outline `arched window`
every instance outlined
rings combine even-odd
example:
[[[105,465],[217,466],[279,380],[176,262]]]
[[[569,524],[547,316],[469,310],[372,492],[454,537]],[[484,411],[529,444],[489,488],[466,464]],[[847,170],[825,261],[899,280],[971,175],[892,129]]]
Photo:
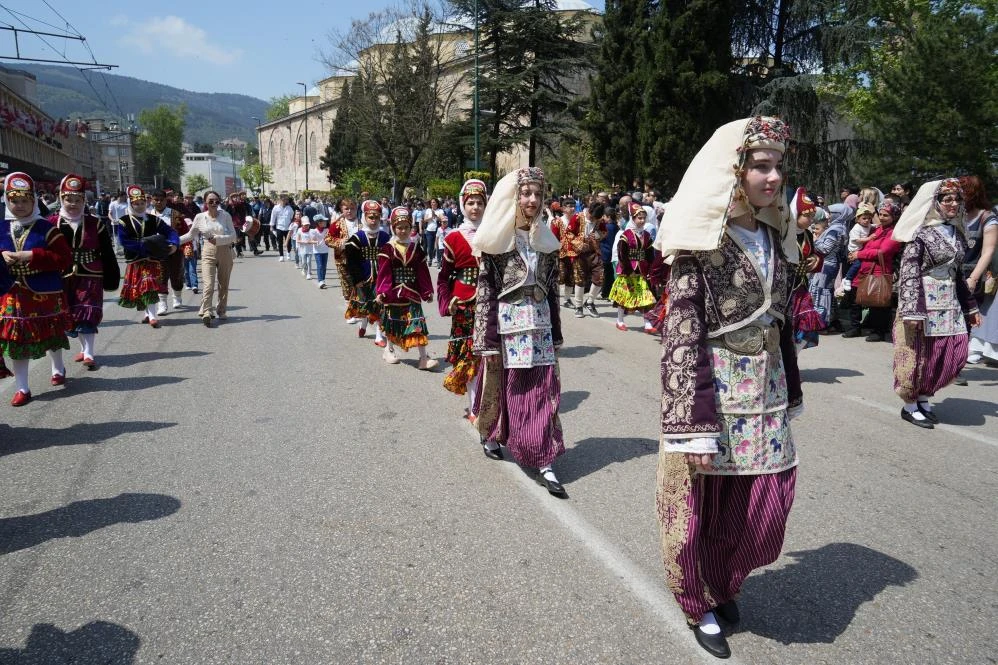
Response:
[[[312,164],[317,164],[317,155],[318,145],[315,132],[311,132],[309,136],[309,158]]]
[[[285,160],[286,148],[284,139],[282,138],[280,142],[279,161],[279,167],[284,169],[285,164]]]
[[[267,160],[264,164],[273,168],[275,164],[274,157],[275,159],[274,151],[275,147],[273,138],[271,137],[269,141],[268,148],[268,153]]]
[[[305,157],[304,142],[304,136],[299,136],[298,139],[296,149],[298,163],[300,166],[304,166]]]

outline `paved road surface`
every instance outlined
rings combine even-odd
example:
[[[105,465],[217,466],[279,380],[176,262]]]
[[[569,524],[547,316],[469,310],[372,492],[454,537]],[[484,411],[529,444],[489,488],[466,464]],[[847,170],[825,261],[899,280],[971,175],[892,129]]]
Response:
[[[155,331],[109,301],[97,346],[102,368],[90,374],[74,364],[65,388],[48,388],[48,361],[32,363],[33,403],[18,410],[6,406],[13,382],[1,381],[0,488],[0,663],[253,663],[350,664],[595,663],[622,664],[711,662],[693,640],[664,585],[653,504],[659,399],[657,343],[640,332],[618,333],[605,303],[601,320],[565,318],[562,409],[568,449],[556,467],[572,498],[565,502],[550,497],[512,463],[487,461],[461,416],[465,402],[442,389],[442,374],[417,371],[414,352],[399,366],[385,366],[377,349],[342,321],[343,306],[335,278],[324,292],[269,253],[236,261],[229,321],[210,331],[200,324],[193,307],[168,315]],[[891,388],[890,345],[828,337],[802,357],[807,411],[794,425],[803,462],[783,557],[744,584],[742,630],[730,639],[737,663],[995,663],[998,658],[995,507],[998,494],[998,369],[969,369],[970,387],[943,390],[937,412],[948,425],[926,432],[901,421]],[[434,355],[443,355],[448,326],[428,307]]]

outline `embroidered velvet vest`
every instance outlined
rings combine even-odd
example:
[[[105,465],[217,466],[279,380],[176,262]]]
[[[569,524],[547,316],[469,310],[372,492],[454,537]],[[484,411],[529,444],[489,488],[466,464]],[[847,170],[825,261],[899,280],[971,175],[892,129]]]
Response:
[[[102,224],[99,219],[90,215],[84,215],[75,233],[69,224],[64,221],[60,221],[59,228],[67,239],[73,253],[73,266],[67,274],[73,274],[98,277],[103,277],[103,265],[100,248],[99,233]]]
[[[7,220],[0,221],[0,251],[29,251],[37,248],[45,250],[48,246],[48,233],[54,229],[51,223],[41,218],[37,218],[25,232],[15,241],[12,235],[11,223]],[[40,271],[30,268],[25,264],[18,264],[7,267],[16,282],[36,293],[55,293],[62,291],[62,277],[58,271]]]

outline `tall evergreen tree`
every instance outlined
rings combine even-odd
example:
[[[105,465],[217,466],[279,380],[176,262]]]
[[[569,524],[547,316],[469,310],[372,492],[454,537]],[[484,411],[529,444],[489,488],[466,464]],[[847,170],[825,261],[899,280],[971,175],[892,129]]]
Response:
[[[644,28],[650,12],[648,0],[606,0],[602,25],[597,27],[594,37],[600,48],[595,57],[594,73],[590,78],[590,94],[587,112],[583,125],[591,137],[596,158],[603,164],[604,176],[612,182],[627,187],[638,174],[637,140],[644,73],[644,62],[641,58],[641,46],[645,36]]]
[[[527,146],[532,164],[537,160],[539,148],[554,146],[565,128],[552,120],[567,109],[575,90],[569,87],[588,59],[592,46],[579,38],[585,22],[582,16],[556,12],[556,0],[458,0],[449,1],[459,14],[473,21],[476,3],[480,28],[479,57],[480,62],[479,85],[480,107],[488,110],[486,129],[481,142],[489,156],[489,172],[496,177],[498,154],[519,146]]]
[[[358,135],[354,126],[356,98],[353,93],[353,87],[348,80],[342,88],[337,107],[337,112],[330,131],[328,143],[320,160],[320,165],[328,174],[331,181],[340,182],[343,172],[354,167],[357,163],[357,153],[359,144]]]
[[[660,4],[651,22],[647,40],[642,44],[641,58],[646,61],[640,127],[638,135],[639,159],[644,177],[657,187],[674,191],[693,156],[718,126],[731,119],[734,105],[730,93],[731,54],[727,30],[731,22],[731,4],[722,0],[672,0]]]

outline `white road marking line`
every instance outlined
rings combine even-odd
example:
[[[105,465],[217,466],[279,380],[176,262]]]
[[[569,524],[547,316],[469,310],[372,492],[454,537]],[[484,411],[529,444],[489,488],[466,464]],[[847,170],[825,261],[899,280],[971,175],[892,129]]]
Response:
[[[497,462],[504,472],[523,486],[527,492],[535,496],[540,506],[581,542],[591,555],[622,583],[627,590],[662,621],[661,626],[678,647],[685,651],[688,657],[707,663],[716,663],[717,659],[711,656],[697,644],[684,615],[672,595],[666,590],[663,571],[662,579],[649,579],[640,568],[593,527],[566,501],[553,497],[517,466],[515,462],[505,463]],[[733,656],[725,661],[734,665],[742,665],[740,660]],[[480,438],[476,430],[472,439],[478,443]],[[649,506],[654,502],[649,497]],[[654,491],[650,486],[649,495]]]
[[[935,429],[943,431],[995,447],[998,447],[998,440],[977,433],[973,431],[969,431],[964,428],[943,423],[935,425]],[[871,401],[855,395],[844,395],[847,399],[895,416],[900,417],[900,412],[901,406],[891,407]]]

